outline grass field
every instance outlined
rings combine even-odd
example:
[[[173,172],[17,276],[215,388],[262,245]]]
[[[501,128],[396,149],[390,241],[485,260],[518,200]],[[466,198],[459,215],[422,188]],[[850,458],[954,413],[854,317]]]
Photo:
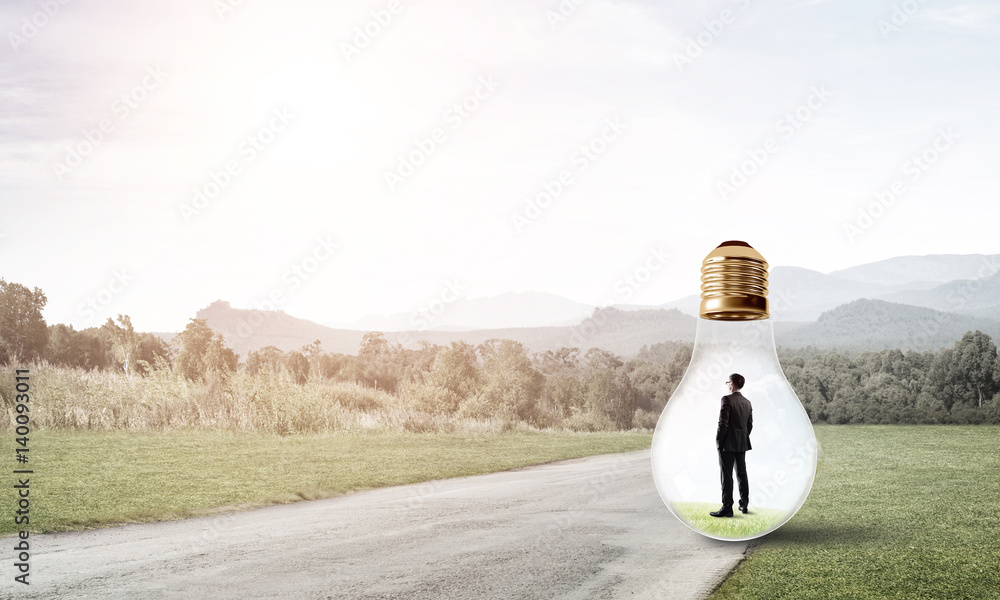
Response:
[[[951,600],[1000,597],[1000,426],[816,426],[821,452],[816,479],[810,496],[796,516],[778,530],[764,537],[751,555],[713,595],[712,600],[851,598]]]
[[[624,433],[521,433],[477,435],[396,433],[362,434],[320,434],[285,436],[249,433],[175,432],[166,433],[40,431],[30,437],[30,514],[29,531],[38,532],[86,528],[117,523],[173,519],[236,507],[248,507],[333,496],[356,490],[492,472],[566,458],[649,448],[652,434]],[[10,474],[0,497],[10,516],[17,504]],[[14,464],[14,434],[0,435],[0,455]],[[9,534],[21,528],[9,517],[0,519],[0,534]]]
[[[772,528],[788,517],[788,511],[750,506],[748,514],[743,514],[734,506],[734,516],[730,518],[720,518],[711,516],[709,512],[719,510],[720,503],[674,502],[672,506],[674,510],[685,521],[699,531],[716,538],[737,539],[746,539],[757,535]]]

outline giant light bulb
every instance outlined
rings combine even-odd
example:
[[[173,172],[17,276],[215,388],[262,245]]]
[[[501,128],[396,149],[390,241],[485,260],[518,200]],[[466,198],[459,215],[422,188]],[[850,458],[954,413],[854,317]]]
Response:
[[[744,241],[726,241],[710,253],[703,262],[700,317],[690,365],[659,418],[652,440],[652,470],[655,484],[661,498],[673,514],[692,529],[711,538],[727,540],[749,540],[772,532],[791,518],[804,503],[814,480],[817,461],[817,447],[813,428],[805,410],[783,374],[777,358],[767,300],[767,261]],[[714,517],[708,513],[722,508],[720,456],[715,442],[723,396],[729,393],[726,383],[733,372],[746,378],[742,393],[752,404],[751,450],[745,452],[749,495],[748,514],[739,512],[739,479],[733,473],[734,516]]]

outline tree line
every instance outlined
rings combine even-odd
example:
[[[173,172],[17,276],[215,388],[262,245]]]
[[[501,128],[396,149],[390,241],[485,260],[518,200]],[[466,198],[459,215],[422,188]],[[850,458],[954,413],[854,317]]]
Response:
[[[814,422],[837,424],[868,423],[955,424],[1000,423],[1000,364],[996,345],[990,336],[980,331],[969,331],[952,347],[936,352],[901,351],[897,349],[856,353],[812,349],[779,349],[779,358],[786,376]]]
[[[243,361],[204,320],[193,318],[169,346],[153,334],[136,332],[128,315],[119,315],[102,326],[78,331],[64,324],[46,325],[40,313],[46,301],[43,292],[0,280],[0,364],[39,360],[55,366],[84,371],[116,371],[129,378],[168,372],[182,380],[203,384],[211,380],[220,402],[225,402],[225,382],[236,373],[252,378],[285,378],[296,386],[329,386],[351,384],[388,394],[410,410],[449,419],[495,419],[541,427],[563,427],[579,430],[616,430],[652,427],[682,377],[691,358],[692,344],[672,341],[643,347],[637,356],[627,360],[606,350],[567,347],[530,354],[521,342],[495,338],[476,345],[456,341],[445,347],[424,342],[419,349],[406,349],[377,332],[366,333],[356,355],[324,352],[318,340],[290,353],[271,346],[249,352]],[[892,350],[859,353],[779,348],[779,357],[787,377],[814,423],[1000,423],[1000,367],[996,346],[987,334],[970,331],[952,347],[936,353]],[[364,410],[366,401],[352,401],[355,409]]]

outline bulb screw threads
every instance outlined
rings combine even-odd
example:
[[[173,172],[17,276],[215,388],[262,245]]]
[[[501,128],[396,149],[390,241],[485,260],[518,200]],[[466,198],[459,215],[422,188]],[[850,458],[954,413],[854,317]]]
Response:
[[[768,262],[747,243],[740,241],[725,241],[704,258],[702,268],[700,317],[706,319],[732,321],[767,319],[769,315],[767,296],[768,292]]]

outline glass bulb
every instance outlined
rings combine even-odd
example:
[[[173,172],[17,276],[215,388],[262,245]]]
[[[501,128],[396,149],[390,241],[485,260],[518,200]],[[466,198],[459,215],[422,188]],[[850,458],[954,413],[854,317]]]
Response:
[[[805,502],[814,480],[817,461],[816,439],[808,415],[786,379],[778,362],[767,304],[767,262],[745,242],[725,242],[707,256],[702,268],[702,305],[692,357],[685,374],[661,414],[653,435],[651,456],[654,481],[660,497],[673,514],[692,529],[711,538],[727,540],[748,540],[767,534],[788,521]],[[733,517],[714,517],[708,513],[724,509],[720,457],[716,441],[723,396],[730,394],[727,382],[735,372],[746,379],[741,393],[752,405],[751,449],[744,453],[749,489],[748,513],[739,511],[739,478],[733,473]]]

